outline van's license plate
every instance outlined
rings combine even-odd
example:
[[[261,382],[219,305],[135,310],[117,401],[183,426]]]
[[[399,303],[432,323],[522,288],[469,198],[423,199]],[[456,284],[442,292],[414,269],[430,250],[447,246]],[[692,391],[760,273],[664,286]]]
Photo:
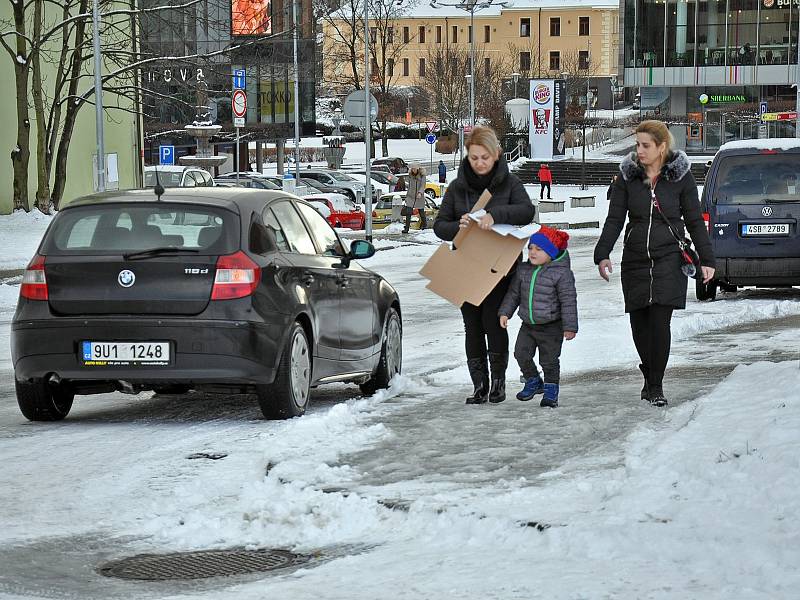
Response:
[[[789,223],[782,223],[780,224],[742,224],[742,236],[761,235],[789,235]]]
[[[81,347],[82,362],[86,366],[117,366],[136,365],[159,366],[169,365],[170,359],[170,342],[117,342],[83,341]]]

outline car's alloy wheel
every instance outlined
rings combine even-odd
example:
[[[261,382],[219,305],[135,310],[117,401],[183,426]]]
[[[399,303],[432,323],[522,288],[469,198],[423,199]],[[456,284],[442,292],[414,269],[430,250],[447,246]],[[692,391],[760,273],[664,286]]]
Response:
[[[376,371],[368,381],[360,385],[361,391],[366,394],[372,394],[379,389],[384,389],[388,387],[389,383],[394,375],[399,374],[402,368],[402,324],[398,313],[394,308],[390,308],[386,319],[379,363]]]
[[[30,421],[56,421],[63,420],[71,410],[75,394],[63,387],[52,387],[42,380],[34,380],[30,382],[15,381],[17,401],[23,415]]]
[[[304,415],[307,406],[310,392],[311,371],[312,367],[310,347],[304,329],[299,323],[294,322],[280,361],[275,380],[272,385],[259,385],[256,390],[260,407],[265,417],[282,419]]]

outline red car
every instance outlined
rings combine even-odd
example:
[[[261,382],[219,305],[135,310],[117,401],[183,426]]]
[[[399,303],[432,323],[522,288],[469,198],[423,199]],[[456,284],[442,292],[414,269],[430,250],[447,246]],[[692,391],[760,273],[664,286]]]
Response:
[[[312,204],[328,221],[333,227],[355,229],[365,229],[365,213],[356,206],[353,202],[348,199],[340,198],[334,198],[324,195],[307,195],[302,198]]]

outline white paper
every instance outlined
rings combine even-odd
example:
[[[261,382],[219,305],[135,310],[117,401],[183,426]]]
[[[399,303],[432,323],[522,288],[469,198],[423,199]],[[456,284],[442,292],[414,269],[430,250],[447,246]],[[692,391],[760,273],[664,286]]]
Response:
[[[510,235],[518,238],[519,239],[525,239],[529,237],[539,229],[541,225],[534,223],[522,227],[506,224],[496,224],[492,226],[491,230],[501,235],[506,236]],[[478,222],[486,213],[485,209],[481,209],[472,213],[469,213],[469,217]]]

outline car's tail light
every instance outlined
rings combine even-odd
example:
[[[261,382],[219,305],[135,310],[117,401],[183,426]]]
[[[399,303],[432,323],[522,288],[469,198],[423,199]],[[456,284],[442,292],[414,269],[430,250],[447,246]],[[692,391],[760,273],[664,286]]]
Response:
[[[759,152],[762,154],[770,155],[774,154],[778,154],[778,150],[774,149],[763,149]]]
[[[211,295],[211,300],[225,300],[246,297],[254,292],[260,280],[261,268],[254,262],[241,250],[231,255],[224,255],[219,257],[216,264],[216,273]]]
[[[374,209],[372,212],[372,216],[373,218],[377,218],[378,216],[377,212]]]
[[[703,212],[702,215],[704,221],[708,232],[710,233],[710,214],[707,212]]]
[[[20,290],[20,296],[32,300],[41,300],[43,301],[48,299],[48,290],[45,273],[45,257],[40,255],[36,254],[29,263],[24,273]]]

